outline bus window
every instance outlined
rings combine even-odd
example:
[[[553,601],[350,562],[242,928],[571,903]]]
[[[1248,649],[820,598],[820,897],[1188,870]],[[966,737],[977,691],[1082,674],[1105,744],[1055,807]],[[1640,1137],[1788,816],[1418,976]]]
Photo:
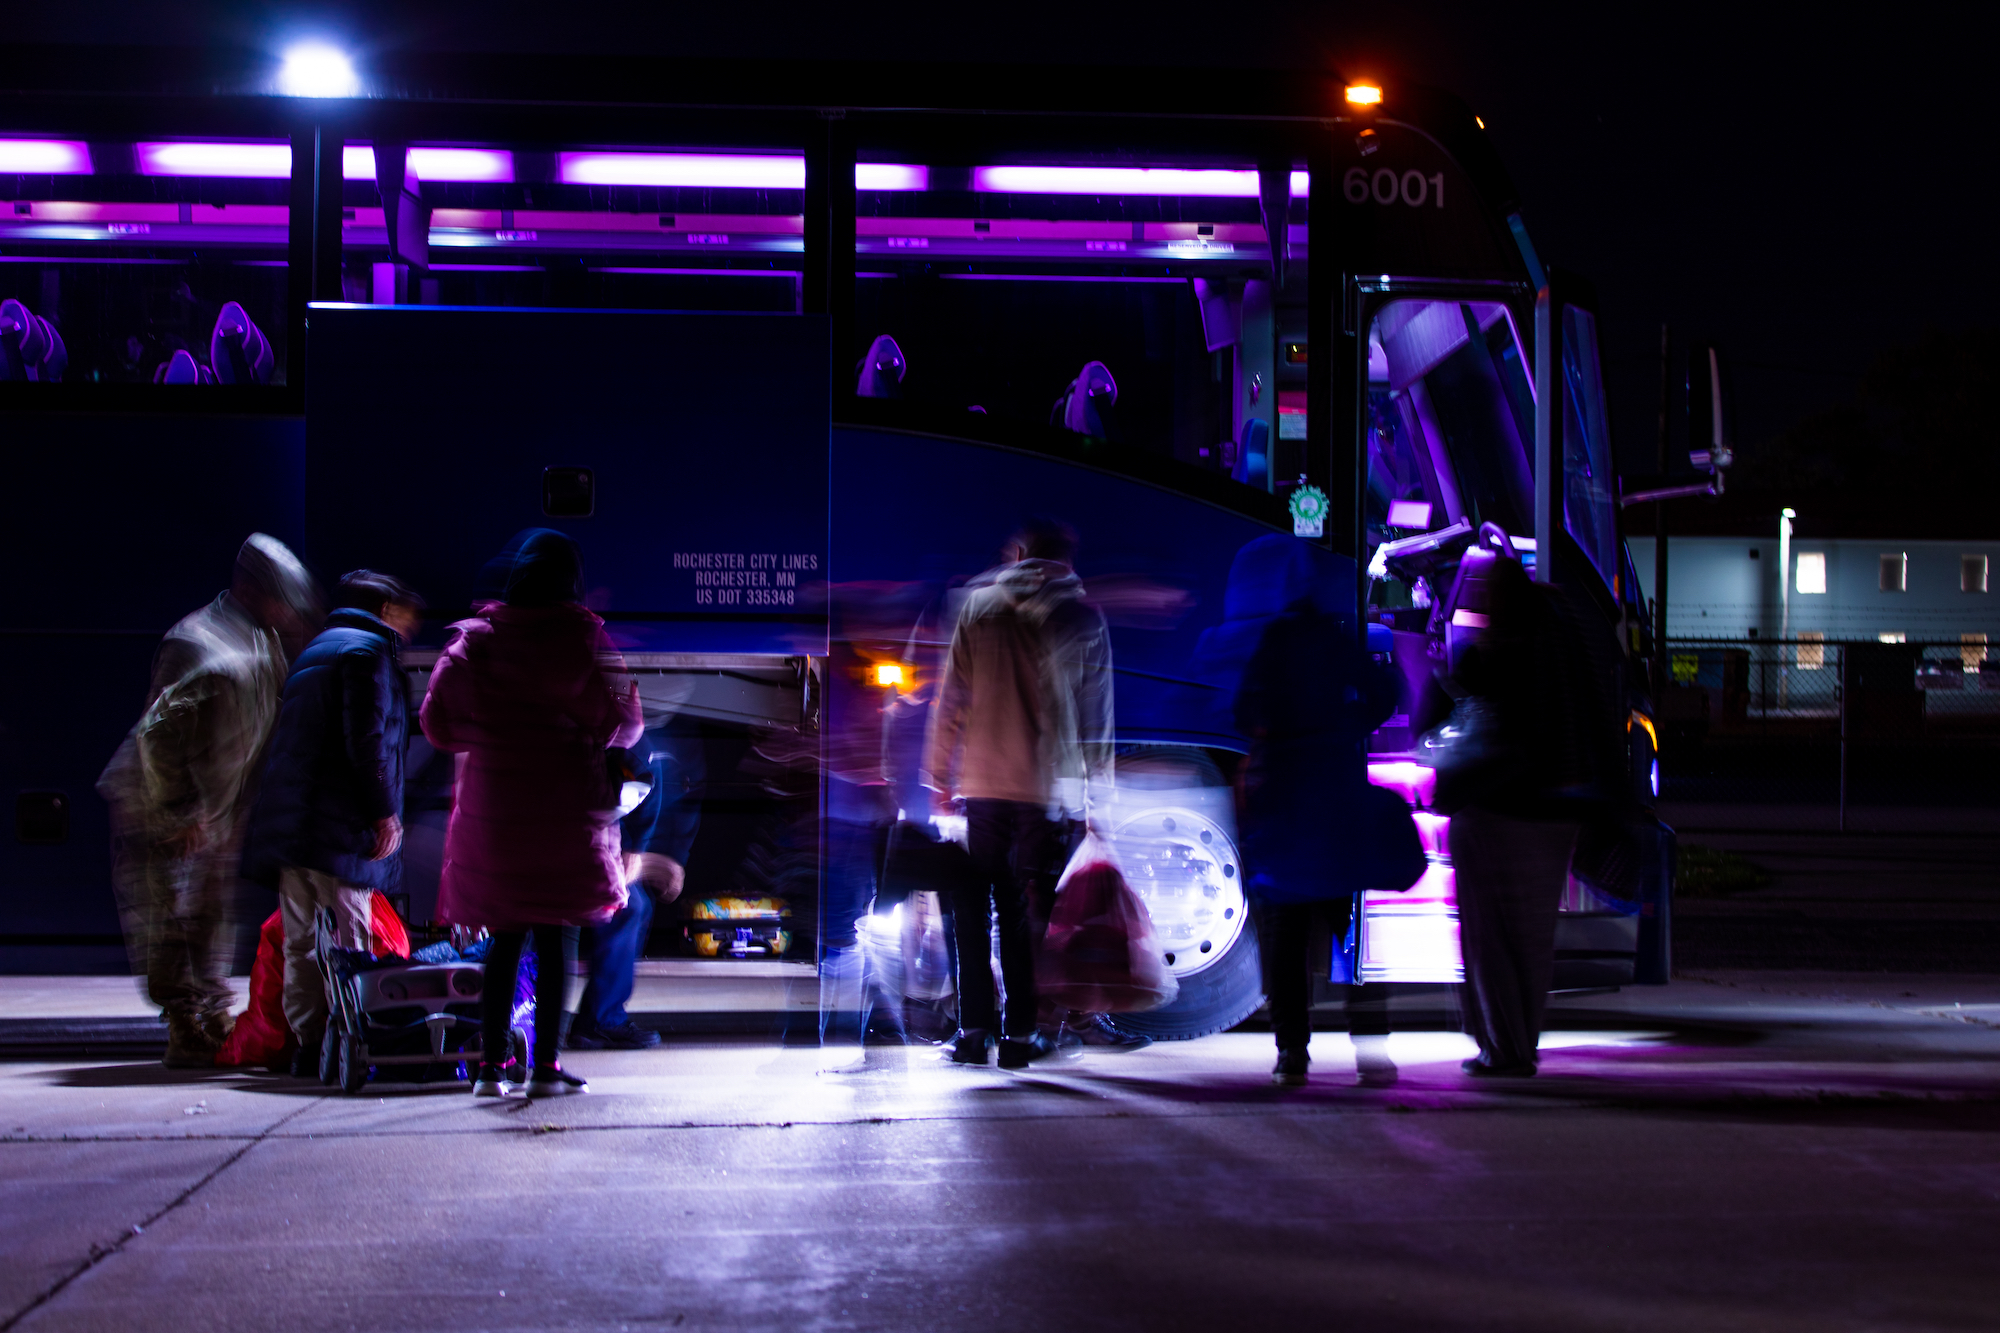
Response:
[[[0,339],[7,347],[0,378],[65,383],[284,384],[287,376],[290,147],[285,142],[153,141],[131,143],[0,136],[0,309]]]
[[[893,338],[908,361],[899,396],[914,409],[1081,432],[1266,490],[1274,489],[1278,395],[1273,363],[1276,322],[1256,169],[1141,163],[1092,166],[1048,163],[922,168],[924,188],[896,192],[862,189],[858,197],[854,359],[882,334]],[[1116,390],[1090,394],[1089,410],[1064,412],[1066,402],[1106,377]]]
[[[1365,512],[1370,547],[1393,537],[1449,525],[1459,508],[1455,494],[1447,489],[1448,466],[1441,473],[1438,460],[1426,446],[1409,391],[1393,389],[1387,381],[1386,362],[1379,341],[1371,340],[1366,437],[1367,461]]]
[[[1533,400],[1512,318],[1504,305],[1430,300],[1392,302],[1378,314],[1370,331],[1370,540],[1381,540],[1382,528],[1404,527],[1389,520],[1389,499],[1420,498],[1433,506],[1427,526],[1442,527],[1462,518],[1475,526],[1490,520],[1514,537],[1532,537],[1534,509],[1528,445],[1533,432]],[[1389,494],[1400,488],[1412,491],[1409,496]]]
[[[372,143],[350,142],[344,150],[343,296],[355,303],[793,313],[798,309],[803,250],[804,162],[799,155],[703,152],[660,148],[582,146],[543,151],[485,145],[413,145],[396,161],[379,158]]]
[[[1594,316],[1579,307],[1566,305],[1563,311],[1562,362],[1567,410],[1564,429],[1563,489],[1565,525],[1609,588],[1618,569],[1619,547],[1616,518],[1617,509]]]

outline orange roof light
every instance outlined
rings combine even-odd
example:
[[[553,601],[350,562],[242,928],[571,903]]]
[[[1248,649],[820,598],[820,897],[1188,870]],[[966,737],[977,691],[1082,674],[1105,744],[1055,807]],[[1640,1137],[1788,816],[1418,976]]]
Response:
[[[875,685],[885,688],[902,686],[904,679],[903,667],[896,663],[883,662],[875,664],[872,672]]]
[[[1380,105],[1382,98],[1382,91],[1380,87],[1372,84],[1351,84],[1345,88],[1345,99],[1352,106],[1371,106]]]

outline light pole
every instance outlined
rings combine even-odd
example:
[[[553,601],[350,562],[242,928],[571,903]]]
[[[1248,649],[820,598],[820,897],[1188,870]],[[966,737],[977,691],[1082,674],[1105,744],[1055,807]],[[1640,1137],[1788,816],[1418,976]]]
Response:
[[[1781,625],[1780,640],[1780,677],[1779,706],[1781,710],[1788,707],[1788,691],[1790,662],[1783,657],[1789,638],[1789,597],[1792,579],[1790,550],[1795,510],[1788,507],[1781,510],[1779,529]]]

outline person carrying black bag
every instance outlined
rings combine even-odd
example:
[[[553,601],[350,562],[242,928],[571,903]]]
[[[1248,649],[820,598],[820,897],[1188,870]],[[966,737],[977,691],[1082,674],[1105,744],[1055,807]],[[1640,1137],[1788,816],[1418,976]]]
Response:
[[[1242,847],[1278,1055],[1272,1081],[1289,1087],[1304,1084],[1309,1060],[1312,961],[1345,935],[1358,888],[1405,889],[1422,870],[1422,853],[1409,829],[1417,860],[1405,878],[1376,866],[1379,794],[1367,784],[1363,745],[1397,706],[1401,682],[1395,668],[1364,653],[1353,618],[1332,613],[1332,585],[1302,543],[1293,543],[1275,563],[1239,561],[1231,581],[1252,575],[1277,582],[1279,613],[1265,628],[1241,678],[1234,706],[1236,723],[1251,742],[1242,777]],[[1386,1006],[1378,996],[1349,997],[1349,1023],[1364,1081],[1385,1083],[1394,1077],[1381,1042],[1388,1032]],[[1392,796],[1390,814],[1410,822]]]
[[[1561,897],[1582,827],[1615,812],[1620,768],[1616,724],[1604,684],[1615,677],[1615,648],[1602,621],[1559,586],[1535,583],[1516,560],[1502,557],[1487,572],[1487,628],[1480,641],[1462,651],[1449,680],[1462,714],[1478,719],[1465,748],[1478,750],[1476,762],[1440,765],[1439,803],[1451,817],[1450,843],[1459,905],[1467,1030],[1480,1048],[1462,1067],[1478,1077],[1528,1077],[1537,1073],[1539,1036],[1553,975],[1555,930]]]

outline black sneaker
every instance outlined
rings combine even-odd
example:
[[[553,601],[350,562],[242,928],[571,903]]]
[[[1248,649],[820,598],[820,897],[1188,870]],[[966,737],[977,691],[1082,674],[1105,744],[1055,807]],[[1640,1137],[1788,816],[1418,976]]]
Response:
[[[588,1091],[588,1084],[583,1078],[565,1071],[558,1065],[553,1064],[548,1066],[535,1068],[527,1080],[526,1095],[531,1099],[582,1093]]]
[[[314,1031],[299,1039],[297,1047],[290,1057],[287,1072],[291,1077],[317,1079],[319,1075],[319,1068],[324,1037],[323,1031]]]
[[[1490,1062],[1484,1055],[1462,1061],[1461,1070],[1474,1077],[1489,1078],[1530,1078],[1537,1074],[1537,1065],[1531,1062],[1509,1063]]]
[[[1132,1052],[1149,1046],[1154,1042],[1152,1037],[1120,1031],[1114,1026],[1106,1015],[1073,1013],[1065,1022],[1065,1031],[1074,1034],[1082,1046],[1114,1052]]]
[[[520,1065],[511,1059],[501,1065],[483,1062],[478,1065],[472,1091],[474,1097],[494,1098],[506,1096],[521,1080]]]
[[[1292,1087],[1305,1085],[1310,1059],[1307,1049],[1303,1047],[1281,1049],[1272,1074],[1272,1080],[1275,1085]]]
[[[984,1066],[988,1063],[989,1034],[983,1029],[961,1030],[954,1041],[948,1056],[950,1063]]]
[[[1057,1049],[1056,1043],[1043,1033],[1035,1032],[1024,1038],[1004,1038],[999,1042],[998,1063],[1002,1069],[1021,1069],[1034,1061],[1046,1058],[1056,1053]]]
[[[656,1048],[662,1041],[659,1032],[639,1026],[635,1021],[628,1019],[624,1023],[605,1028],[576,1026],[571,1031],[566,1042],[567,1048],[588,1050],[607,1049],[634,1050]]]

